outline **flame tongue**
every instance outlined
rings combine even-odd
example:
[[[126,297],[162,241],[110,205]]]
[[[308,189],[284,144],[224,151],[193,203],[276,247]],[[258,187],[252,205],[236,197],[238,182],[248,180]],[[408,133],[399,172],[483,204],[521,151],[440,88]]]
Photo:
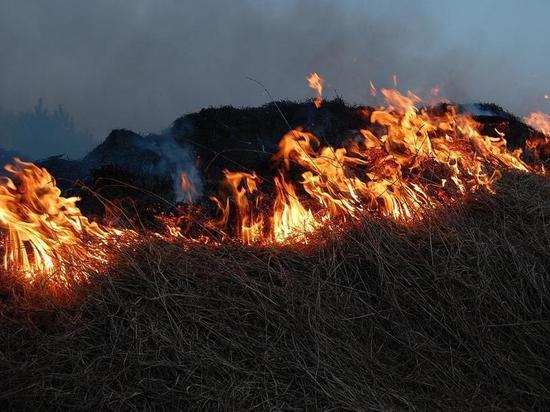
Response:
[[[264,226],[263,215],[259,212],[262,196],[259,187],[261,180],[255,173],[233,172],[224,169],[225,181],[225,191],[220,198],[212,197],[221,212],[222,216],[217,224],[220,226],[225,226],[229,223],[232,203],[236,210],[237,218],[238,234],[245,244],[258,243],[263,236],[262,233]]]
[[[533,152],[535,157],[539,160],[546,160],[550,159],[550,115],[542,112],[534,112],[524,118],[524,122],[542,134],[542,136],[531,136],[525,145]]]
[[[299,199],[292,184],[286,182],[282,174],[274,179],[277,193],[273,209],[273,222],[272,220],[273,239],[277,242],[282,242],[290,240],[307,242],[307,235],[319,227],[319,223],[314,217],[311,211],[306,209],[302,204]]]
[[[307,78],[309,87],[313,89],[316,93],[316,98],[315,96],[314,103],[316,108],[320,108],[322,103],[323,97],[322,98],[323,92],[324,81],[316,72],[312,72]]]
[[[8,231],[5,245],[4,268],[24,272],[27,277],[32,277],[38,273],[51,273],[66,266],[69,261],[78,263],[81,268],[90,261],[90,254],[84,242],[83,238],[105,239],[106,232],[83,216],[75,203],[79,198],[64,198],[51,175],[44,169],[16,159],[14,164],[6,166],[6,170],[14,175],[13,179],[7,178],[0,185],[0,225]]]

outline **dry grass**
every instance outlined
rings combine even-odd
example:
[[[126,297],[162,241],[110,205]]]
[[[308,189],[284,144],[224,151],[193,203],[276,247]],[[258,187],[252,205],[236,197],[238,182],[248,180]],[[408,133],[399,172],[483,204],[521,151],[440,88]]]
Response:
[[[5,287],[0,316],[0,403],[13,408],[38,409],[82,408],[139,410],[148,409],[365,409],[547,409],[550,405],[550,181],[541,177],[510,175],[499,184],[497,195],[479,194],[458,211],[428,219],[416,228],[367,220],[339,234],[322,234],[326,245],[308,250],[261,249],[253,250],[234,245],[214,250],[198,246],[184,254],[171,244],[148,244],[124,257],[110,277],[101,277],[74,305],[60,306],[33,296],[21,296]]]

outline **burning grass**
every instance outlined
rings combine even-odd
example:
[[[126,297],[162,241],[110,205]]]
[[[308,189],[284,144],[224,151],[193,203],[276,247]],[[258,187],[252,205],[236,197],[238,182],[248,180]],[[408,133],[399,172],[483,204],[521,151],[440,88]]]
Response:
[[[360,221],[368,215],[392,219],[402,224],[418,225],[429,211],[461,203],[470,195],[480,190],[492,191],[503,172],[513,170],[529,173],[546,173],[541,156],[528,163],[521,148],[512,151],[508,148],[505,133],[495,129],[497,138],[482,134],[480,124],[469,115],[457,112],[455,105],[442,107],[438,110],[419,107],[420,98],[411,92],[404,96],[396,90],[381,89],[386,105],[376,109],[365,109],[361,112],[373,127],[354,131],[354,137],[345,139],[336,147],[325,144],[314,134],[299,128],[290,131],[281,138],[277,152],[272,155],[273,176],[262,177],[254,171],[249,172],[224,170],[224,179],[219,192],[208,196],[218,208],[219,219],[215,219],[199,208],[197,213],[187,211],[176,217],[177,225],[173,225],[174,216],[155,215],[156,219],[164,223],[163,234],[143,228],[142,237],[168,237],[185,245],[190,242],[209,243],[213,246],[236,239],[249,246],[315,244],[314,234],[323,227],[334,228],[350,220]],[[134,243],[136,232],[111,226],[106,215],[101,225],[88,219],[76,205],[77,197],[64,197],[48,170],[17,160],[5,168],[13,176],[0,183],[0,228],[8,233],[3,245],[5,271],[19,274],[31,284],[39,277],[50,279],[53,289],[72,289],[75,282],[87,281],[89,273],[110,262],[120,249]],[[183,173],[177,182],[190,204],[199,194],[187,174]],[[316,107],[321,107],[322,83],[317,74],[309,79],[317,94]],[[199,216],[206,218],[198,224],[204,232],[189,233],[188,229]],[[534,152],[545,142],[527,141],[527,148]]]
[[[54,179],[47,170],[30,163],[15,159],[14,163],[5,167],[12,177],[5,177],[0,186],[0,226],[6,235],[2,239],[2,248],[4,253],[3,276],[18,279],[28,284],[45,283],[53,294],[64,295],[80,283],[87,281],[89,273],[96,272],[104,265],[108,265],[111,259],[113,249],[119,249],[130,241],[132,231],[103,227],[83,216],[76,203],[80,198],[73,197],[67,198],[63,196]]]
[[[192,204],[198,193],[186,173],[179,180],[190,204],[152,217],[162,228],[128,229],[118,218],[95,223],[82,214],[74,197],[63,197],[47,170],[18,160],[6,169],[12,176],[0,185],[0,227],[5,231],[0,313],[0,399],[14,408],[192,409],[479,409],[544,408],[550,406],[548,359],[550,236],[550,185],[544,165],[548,140],[539,117],[525,120],[540,131],[525,142],[527,151],[508,149],[504,133],[495,127],[495,136],[485,135],[480,124],[451,104],[436,109],[418,107],[419,97],[382,88],[387,106],[360,111],[370,128],[355,130],[336,147],[299,127],[282,136],[270,176],[261,176],[254,171],[225,170],[220,191],[210,196],[210,210],[204,203]],[[323,81],[315,74],[308,79],[316,92],[315,106],[321,109]]]
[[[550,358],[550,276],[550,182],[543,176],[506,173],[495,185],[494,194],[483,190],[473,193],[457,208],[430,212],[420,225],[405,225],[369,218],[346,222],[335,234],[322,230],[313,234],[324,241],[298,247],[278,245],[248,247],[235,242],[212,247],[193,242],[182,254],[181,247],[161,239],[144,241],[137,250],[121,251],[119,261],[87,286],[83,285],[70,305],[60,306],[39,292],[15,290],[12,283],[5,285],[0,321],[0,399],[7,408],[187,409],[304,409],[547,409],[550,403],[548,362]]]

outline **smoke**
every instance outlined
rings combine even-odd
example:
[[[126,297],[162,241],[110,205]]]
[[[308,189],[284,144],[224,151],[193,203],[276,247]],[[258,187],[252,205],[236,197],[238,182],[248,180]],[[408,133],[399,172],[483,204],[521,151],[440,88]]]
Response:
[[[546,50],[550,29],[546,19],[550,12],[550,1],[534,0],[523,4],[510,0],[446,2],[432,0],[416,1],[327,1],[301,0],[289,1],[142,0],[126,1],[98,0],[91,2],[67,0],[0,0],[0,105],[11,110],[26,110],[41,96],[50,104],[63,104],[74,117],[77,125],[94,133],[98,142],[113,128],[130,128],[139,132],[161,130],[181,114],[216,105],[259,105],[267,101],[264,90],[246,78],[251,77],[264,83],[276,99],[301,99],[312,96],[304,78],[314,70],[326,79],[326,95],[331,98],[337,94],[352,102],[377,103],[370,97],[368,81],[372,80],[377,87],[390,86],[392,75],[397,74],[401,88],[421,92],[438,85],[442,95],[457,101],[493,101],[521,115],[550,105],[543,97],[550,84],[549,57]],[[56,147],[44,148],[53,154],[67,151],[76,142],[67,142]]]
[[[139,140],[140,144],[143,149],[151,151],[158,155],[160,161],[150,166],[148,170],[144,170],[145,174],[164,176],[168,175],[172,177],[174,194],[178,202],[191,200],[192,201],[201,195],[203,187],[200,173],[194,163],[192,154],[187,148],[176,142],[172,136],[167,133],[162,135],[154,135],[148,136],[144,139]],[[184,191],[181,184],[181,177],[184,173],[191,185],[190,190]]]

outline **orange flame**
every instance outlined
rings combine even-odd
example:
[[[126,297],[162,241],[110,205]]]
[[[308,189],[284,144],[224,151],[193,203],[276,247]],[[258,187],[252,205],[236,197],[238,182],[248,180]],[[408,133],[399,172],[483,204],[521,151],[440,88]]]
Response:
[[[217,221],[209,220],[205,226],[209,228],[217,227],[223,237],[234,236],[247,245],[279,243],[308,243],[312,233],[321,228],[360,218],[366,214],[389,217],[404,224],[420,221],[428,210],[458,203],[465,195],[483,189],[494,192],[494,184],[504,171],[510,169],[525,172],[537,172],[536,166],[526,164],[521,158],[522,150],[508,151],[504,134],[497,131],[497,138],[482,134],[480,125],[469,115],[461,114],[450,104],[444,111],[417,107],[422,100],[411,91],[404,95],[393,89],[380,89],[386,105],[375,110],[360,110],[369,128],[359,130],[339,147],[323,145],[321,140],[311,132],[298,128],[287,133],[280,140],[278,150],[271,159],[276,170],[274,179],[263,179],[254,172],[237,172],[225,170],[221,192],[211,198],[217,206],[220,216]],[[52,177],[45,169],[17,160],[5,168],[13,176],[0,183],[0,228],[6,231],[4,246],[4,268],[24,275],[32,282],[39,274],[56,275],[62,284],[87,278],[87,274],[109,261],[111,247],[108,242],[115,238],[122,245],[121,231],[100,226],[84,217],[76,205],[77,197],[64,198]],[[524,121],[544,134],[550,134],[550,117],[542,113],[533,113]],[[179,216],[173,225],[166,219],[167,235],[154,234],[160,238],[187,239],[177,220],[184,217]],[[191,202],[197,191],[186,173],[180,175],[181,188]],[[317,92],[316,106],[320,108],[323,80],[314,72],[308,80]],[[203,233],[190,238],[189,242],[210,243],[209,237]],[[538,138],[546,144],[548,140],[544,135]],[[191,212],[197,205],[188,205]]]
[[[322,99],[323,91],[324,81],[316,72],[312,72],[307,78],[309,87],[315,91],[317,96],[315,98],[314,103],[316,108],[320,108],[322,103],[323,97]]]
[[[232,203],[236,209],[239,230],[238,234],[245,244],[249,244],[258,243],[262,238],[262,233],[264,226],[263,214],[259,213],[260,204],[262,197],[259,187],[261,180],[255,173],[233,172],[224,169],[225,181],[225,188],[228,193],[224,193],[220,199],[213,197],[212,198],[216,203],[222,215],[218,223],[221,226],[225,226],[229,222]]]
[[[14,165],[8,165],[4,168],[13,175],[13,179],[7,178],[0,185],[0,226],[8,232],[5,245],[4,264],[5,269],[23,272],[28,279],[39,273],[49,274],[58,269],[68,269],[70,263],[77,264],[73,267],[81,267],[89,262],[89,252],[85,243],[85,238],[102,241],[106,239],[107,233],[96,224],[83,217],[76,205],[77,197],[63,198],[52,177],[45,169],[16,159]],[[95,257],[99,260],[103,260],[104,255],[101,253]],[[62,277],[67,278],[70,274],[62,273]]]
[[[290,240],[296,241],[307,242],[307,234],[314,232],[319,227],[319,223],[314,217],[311,210],[306,210],[298,198],[293,185],[289,183],[285,182],[284,176],[280,174],[280,177],[274,179],[277,195],[273,209],[273,220],[272,224],[273,236],[273,240],[280,243]]]
[[[341,147],[322,146],[319,139],[311,133],[300,129],[293,130],[283,136],[273,160],[279,167],[279,177],[274,179],[276,194],[271,217],[267,215],[262,205],[265,199],[257,184],[258,179],[255,174],[226,172],[226,186],[233,188],[232,203],[225,198],[216,200],[222,213],[221,223],[227,226],[233,205],[241,228],[240,235],[244,243],[307,241],[307,235],[320,227],[321,223],[330,225],[342,220],[355,219],[366,213],[377,213],[404,222],[421,218],[425,211],[446,204],[453,204],[466,194],[484,188],[490,191],[504,169],[513,169],[526,172],[534,170],[520,159],[521,150],[509,151],[503,134],[493,137],[481,134],[479,125],[468,115],[458,114],[452,105],[444,114],[433,115],[426,109],[419,109],[415,106],[421,99],[410,91],[406,96],[395,90],[381,89],[388,106],[370,113],[370,121],[383,127],[386,131],[378,136],[369,130],[360,130],[356,138],[348,141]],[[285,176],[294,175],[297,167],[302,170],[298,189],[316,205],[316,213],[305,207],[294,185],[286,182]]]
[[[550,136],[550,115],[542,112],[534,112],[527,116],[523,119],[525,123],[537,130],[549,136]]]
[[[534,112],[523,118],[524,122],[536,130],[542,133],[542,136],[532,136],[527,140],[526,145],[534,154],[534,157],[538,160],[545,160],[550,158],[550,115],[540,112]]]
[[[135,232],[102,227],[83,216],[76,204],[78,197],[64,198],[53,177],[44,169],[30,163],[15,159],[14,164],[4,166],[13,178],[6,177],[0,184],[0,228],[7,232],[3,243],[4,255],[4,269],[16,274],[20,274],[31,283],[40,278],[47,280],[48,285],[58,290],[64,290],[73,283],[87,280],[90,273],[99,271],[109,260],[113,249],[110,241],[114,240],[121,245],[128,245]]]
[[[193,203],[193,200],[196,196],[198,192],[197,191],[193,183],[189,178],[186,172],[182,172],[180,176],[180,187],[188,202],[189,203]]]

